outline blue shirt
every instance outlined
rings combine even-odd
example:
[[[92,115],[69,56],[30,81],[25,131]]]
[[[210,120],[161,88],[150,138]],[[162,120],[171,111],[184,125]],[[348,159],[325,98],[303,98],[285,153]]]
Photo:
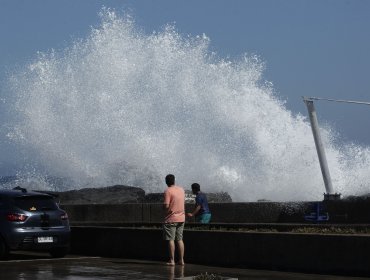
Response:
[[[195,200],[196,204],[196,206],[200,206],[201,207],[199,211],[196,215],[197,216],[204,214],[206,214],[210,213],[210,212],[206,195],[203,193],[199,192],[196,196]]]

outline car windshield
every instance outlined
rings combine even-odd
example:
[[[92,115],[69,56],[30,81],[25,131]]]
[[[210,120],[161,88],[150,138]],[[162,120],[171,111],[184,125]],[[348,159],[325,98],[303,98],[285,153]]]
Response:
[[[32,196],[22,196],[14,198],[15,205],[19,208],[23,210],[30,211],[38,211],[51,210],[55,210],[58,208],[53,198],[52,197],[44,196],[40,196],[34,195]]]

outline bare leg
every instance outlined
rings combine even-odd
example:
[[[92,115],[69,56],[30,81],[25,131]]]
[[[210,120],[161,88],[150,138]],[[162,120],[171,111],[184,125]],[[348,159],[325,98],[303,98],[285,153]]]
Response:
[[[177,240],[178,250],[179,259],[178,263],[179,265],[183,265],[185,264],[184,261],[184,253],[185,247],[184,249],[184,244],[183,240],[179,240],[178,242]]]
[[[170,259],[168,263],[166,264],[170,265],[174,265],[175,263],[174,259],[175,251],[175,242],[173,240],[169,240],[168,242],[168,246]]]

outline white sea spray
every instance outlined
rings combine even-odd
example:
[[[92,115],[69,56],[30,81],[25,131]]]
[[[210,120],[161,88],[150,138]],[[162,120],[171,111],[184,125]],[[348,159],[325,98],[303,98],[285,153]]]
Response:
[[[148,192],[162,191],[164,187],[164,176],[169,173],[175,174],[179,183],[188,188],[192,182],[199,182],[204,190],[213,192],[227,191],[235,201],[254,201],[260,199],[283,201],[322,199],[325,191],[309,122],[304,116],[292,114],[275,92],[271,83],[263,79],[264,64],[258,56],[246,55],[235,61],[220,58],[209,50],[209,39],[205,36],[181,36],[173,26],[167,26],[161,31],[146,34],[138,29],[131,16],[119,16],[111,9],[103,9],[101,14],[102,22],[98,28],[93,29],[88,37],[75,42],[65,50],[38,54],[37,58],[23,70],[15,74],[12,79],[12,89],[14,98],[13,111],[17,116],[8,134],[9,138],[25,148],[29,168],[19,172],[38,179],[41,173],[71,180],[70,186],[76,188],[122,184],[142,187]],[[366,193],[370,183],[370,149],[353,144],[338,146],[330,127],[322,127],[322,135],[335,190],[345,195]]]

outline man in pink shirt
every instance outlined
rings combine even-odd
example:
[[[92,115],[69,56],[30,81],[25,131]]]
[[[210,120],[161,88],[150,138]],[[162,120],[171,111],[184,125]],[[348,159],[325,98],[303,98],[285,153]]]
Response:
[[[184,251],[183,234],[185,219],[185,193],[183,188],[175,185],[175,176],[171,174],[168,174],[165,179],[166,183],[168,187],[164,193],[164,199],[165,219],[163,227],[163,234],[164,238],[168,243],[169,252],[170,260],[166,263],[171,266],[175,265],[175,239],[178,246],[178,250],[179,260],[177,264],[184,265]]]

